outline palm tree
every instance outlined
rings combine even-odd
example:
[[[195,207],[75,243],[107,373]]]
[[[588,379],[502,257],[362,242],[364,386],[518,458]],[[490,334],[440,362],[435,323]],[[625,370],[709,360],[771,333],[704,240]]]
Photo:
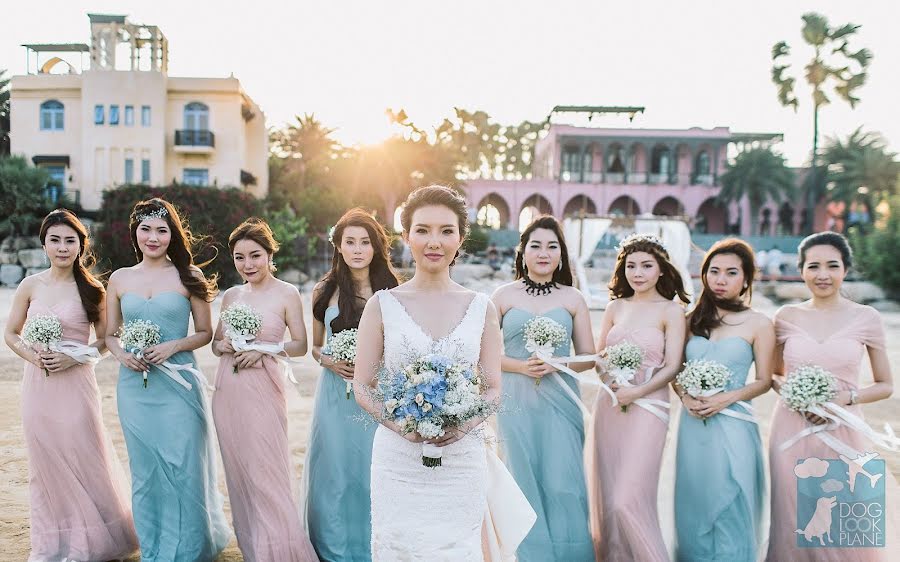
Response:
[[[843,142],[838,138],[830,139],[823,153],[823,161],[827,166],[826,178],[829,198],[846,202],[861,197],[876,205],[896,192],[900,164],[895,160],[896,154],[887,151],[885,142],[879,134],[870,132],[863,132],[860,127]]]
[[[8,155],[10,152],[10,93],[9,87],[10,79],[4,77],[6,70],[0,70],[0,156]]]
[[[750,208],[752,234],[757,234],[760,210],[768,199],[777,203],[794,193],[794,174],[786,165],[784,157],[766,148],[758,147],[740,152],[733,162],[728,163],[726,172],[721,176],[722,188],[718,196],[721,203],[738,202],[745,197],[749,200]]]
[[[866,47],[852,53],[848,47],[848,42],[861,26],[848,23],[836,28],[829,26],[827,18],[817,13],[808,13],[803,16],[802,35],[804,42],[814,48],[814,56],[805,67],[805,79],[811,87],[814,118],[810,177],[821,177],[816,171],[818,154],[818,130],[819,108],[831,102],[825,91],[826,86],[833,84],[834,92],[853,108],[860,100],[855,96],[856,90],[864,84],[867,77],[866,70],[872,58],[872,54]],[[778,100],[784,106],[790,106],[797,110],[799,102],[794,92],[795,79],[784,74],[791,64],[780,64],[780,59],[789,56],[790,48],[786,41],[780,41],[772,47],[772,79],[778,88]],[[812,230],[814,207],[822,191],[822,186],[811,183],[806,191],[806,230]]]

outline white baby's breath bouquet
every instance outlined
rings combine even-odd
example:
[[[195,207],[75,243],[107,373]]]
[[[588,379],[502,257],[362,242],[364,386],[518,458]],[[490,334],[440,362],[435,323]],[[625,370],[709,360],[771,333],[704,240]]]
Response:
[[[143,358],[143,352],[148,348],[160,343],[161,339],[161,334],[160,327],[151,321],[140,319],[136,319],[128,322],[121,328],[119,335],[121,346],[127,351],[132,353],[139,358]],[[143,371],[143,385],[146,389],[148,385],[148,371]]]
[[[334,361],[342,361],[352,365],[355,363],[356,358],[358,330],[353,328],[343,330],[332,335],[331,339],[323,350],[323,354],[330,355]],[[352,388],[352,381],[346,381],[346,398],[349,399]]]
[[[644,358],[643,350],[637,345],[633,343],[625,341],[612,346],[606,347],[603,352],[609,368],[608,373],[612,380],[614,382],[620,386],[629,386]],[[627,405],[620,408],[623,412],[627,411]]]
[[[721,363],[708,360],[692,360],[684,364],[684,369],[676,376],[676,381],[691,397],[707,397],[723,391],[730,379],[730,371]],[[702,423],[707,424],[705,417]]]
[[[232,342],[232,347],[237,341],[238,347],[255,338],[261,328],[262,322],[262,316],[249,305],[241,302],[236,302],[231,304],[222,311],[221,319],[226,328],[226,335]],[[233,364],[233,374],[238,372],[237,363]],[[234,348],[239,351],[240,349]]]
[[[804,365],[789,373],[786,381],[781,388],[781,397],[787,407],[793,411],[804,412],[831,400],[836,394],[836,382],[834,376],[829,372],[821,367],[814,365]]]
[[[23,328],[21,336],[24,341],[32,346],[37,345],[43,346],[44,350],[49,349],[50,346],[61,341],[63,333],[62,326],[58,317],[51,315],[37,315],[28,319]],[[49,376],[49,372],[44,368],[45,376]]]
[[[569,336],[564,326],[549,317],[537,316],[526,322],[523,328],[523,334],[526,344],[526,350],[542,359],[552,357],[555,349],[567,340]],[[537,378],[534,385],[539,385],[542,379]]]

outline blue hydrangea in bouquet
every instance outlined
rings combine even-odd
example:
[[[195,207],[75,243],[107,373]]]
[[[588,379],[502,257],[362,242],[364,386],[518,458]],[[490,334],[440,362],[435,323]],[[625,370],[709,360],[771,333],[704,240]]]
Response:
[[[476,367],[457,362],[445,356],[437,354],[428,354],[417,359],[401,369],[393,371],[384,370],[379,374],[377,389],[378,399],[383,405],[382,417],[399,425],[402,434],[417,432],[426,439],[434,439],[444,435],[448,429],[461,427],[472,419],[487,416],[495,411],[495,405],[483,398],[484,380]],[[441,466],[442,448],[423,442],[422,462],[424,466],[431,467]]]

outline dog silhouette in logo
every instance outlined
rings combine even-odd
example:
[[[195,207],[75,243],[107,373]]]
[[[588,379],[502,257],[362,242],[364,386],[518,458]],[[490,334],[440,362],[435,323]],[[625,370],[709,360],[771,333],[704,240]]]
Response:
[[[813,515],[803,530],[797,529],[794,533],[802,534],[807,541],[812,542],[813,537],[818,538],[821,546],[825,546],[823,537],[827,536],[829,543],[833,543],[830,533],[830,529],[832,524],[832,510],[836,505],[836,496],[818,498],[815,511]]]

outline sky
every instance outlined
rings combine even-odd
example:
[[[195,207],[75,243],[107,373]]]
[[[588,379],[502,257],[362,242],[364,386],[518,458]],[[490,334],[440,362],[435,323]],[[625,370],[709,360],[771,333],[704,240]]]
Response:
[[[384,110],[403,108],[419,127],[436,126],[457,107],[484,110],[500,123],[543,120],[554,105],[640,105],[647,109],[630,124],[621,116],[595,120],[594,125],[643,128],[730,127],[733,132],[784,132],[785,141],[779,148],[793,165],[803,165],[811,150],[812,114],[802,69],[813,53],[800,39],[801,15],[811,10],[824,14],[834,26],[850,22],[863,25],[849,47],[868,47],[874,54],[867,84],[858,92],[862,100],[854,111],[840,99],[820,111],[821,137],[846,136],[858,127],[882,133],[893,151],[900,151],[900,120],[896,103],[900,96],[900,35],[896,31],[900,4],[887,0],[834,1],[760,0],[739,2],[720,0],[644,0],[640,2],[501,0],[333,0],[316,2],[291,0],[232,3],[203,0],[176,1],[43,0],[38,18],[30,1],[3,2],[0,66],[17,75],[26,71],[24,42],[89,42],[88,12],[127,15],[131,22],[158,25],[170,42],[169,74],[173,76],[235,77],[265,112],[268,126],[282,126],[298,114],[311,113],[338,132],[334,135],[344,143],[375,143],[391,133]],[[770,77],[772,45],[783,39],[792,45],[801,106],[798,112],[780,106]]]

